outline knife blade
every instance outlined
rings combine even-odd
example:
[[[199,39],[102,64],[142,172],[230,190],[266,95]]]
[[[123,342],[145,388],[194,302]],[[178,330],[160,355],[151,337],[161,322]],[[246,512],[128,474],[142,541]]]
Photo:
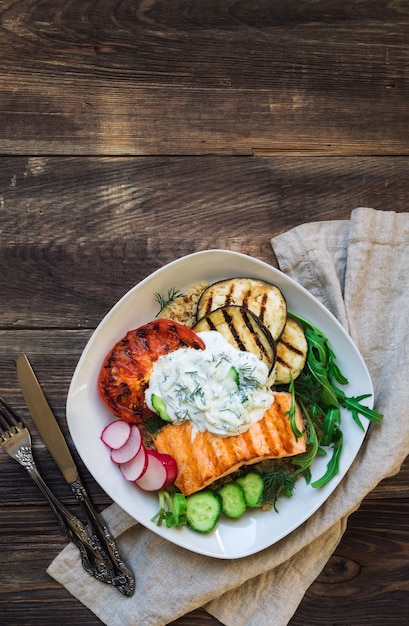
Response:
[[[78,471],[70,451],[58,424],[28,359],[26,355],[18,355],[17,362],[17,371],[21,390],[33,420],[40,436],[63,475],[68,484],[75,482],[79,477]]]
[[[79,473],[59,425],[51,409],[29,360],[25,354],[20,354],[16,361],[18,377],[22,393],[39,434],[66,481],[70,486],[76,498],[82,505],[86,515],[90,532],[99,552],[105,556],[106,564],[112,571],[111,583],[123,594],[129,596],[133,594],[135,581],[133,574],[126,566],[121,558],[117,547],[103,519],[94,507],[80,478]]]

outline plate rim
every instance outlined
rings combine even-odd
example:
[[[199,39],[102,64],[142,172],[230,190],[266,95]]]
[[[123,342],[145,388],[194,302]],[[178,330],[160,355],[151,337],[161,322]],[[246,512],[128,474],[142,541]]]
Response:
[[[130,507],[116,500],[115,495],[105,484],[101,484],[101,477],[96,475],[95,469],[90,462],[78,437],[77,426],[73,420],[73,398],[77,391],[78,384],[89,354],[97,340],[107,327],[113,323],[130,300],[157,279],[194,259],[198,261],[205,256],[222,259],[237,260],[250,264],[262,272],[267,272],[284,282],[314,305],[321,315],[340,335],[345,337],[354,350],[355,356],[366,378],[366,393],[370,392],[371,396],[367,401],[368,406],[373,407],[373,387],[370,375],[365,363],[358,349],[344,328],[334,315],[320,301],[293,278],[272,265],[244,253],[218,248],[194,252],[175,259],[159,268],[131,287],[108,311],[101,320],[89,338],[76,365],[69,387],[66,405],[67,424],[73,441],[84,464],[93,477],[107,495],[137,521],[156,534],[179,546],[196,553],[220,559],[237,559],[254,554],[280,541],[299,527],[321,507],[343,479],[363,443],[370,422],[364,421],[364,430],[359,429],[361,439],[358,448],[342,474],[334,478],[325,491],[325,496],[303,516],[286,532],[280,534],[272,541],[267,540],[257,544],[257,548],[249,547],[235,552],[231,547],[227,549],[221,545],[223,538],[217,536],[219,530],[213,531],[213,538],[216,537],[213,548],[207,547],[203,541],[189,541],[189,537],[196,537],[197,533],[187,529],[168,529],[164,532],[154,524],[146,525],[147,519],[142,520],[130,511]],[[253,511],[245,514],[253,532],[259,523],[260,512],[264,517],[272,512]],[[246,528],[246,524],[241,524],[235,519],[233,528],[229,520],[224,520],[220,523],[227,529],[225,533],[231,532],[234,536],[236,529]],[[118,325],[117,339],[121,338],[130,329],[129,324],[126,330]],[[106,353],[115,342],[108,341]],[[179,533],[178,530],[187,531],[190,535],[186,541],[186,532]],[[297,492],[292,498],[287,500],[291,503],[297,496]],[[317,320],[309,320],[318,325]],[[203,279],[199,278],[193,282],[198,282]],[[150,321],[151,317],[141,323]],[[224,276],[222,269],[219,275]],[[115,417],[111,413],[111,420]]]

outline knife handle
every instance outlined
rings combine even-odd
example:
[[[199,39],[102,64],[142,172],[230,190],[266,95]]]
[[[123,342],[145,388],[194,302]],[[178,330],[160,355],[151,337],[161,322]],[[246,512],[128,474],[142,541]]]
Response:
[[[112,574],[107,567],[105,558],[99,551],[94,540],[89,534],[85,525],[58,500],[45,482],[38,470],[32,455],[27,453],[24,459],[19,460],[20,464],[25,468],[30,476],[37,485],[47,500],[59,523],[60,527],[68,538],[76,545],[80,552],[82,565],[84,569],[98,580],[105,583],[112,584]]]
[[[70,485],[75,496],[82,506],[87,517],[89,530],[100,551],[101,551],[105,558],[109,560],[113,575],[112,584],[120,590],[124,595],[129,596],[133,594],[135,586],[135,581],[133,573],[127,567],[121,558],[116,543],[102,517],[94,507],[80,478],[78,477]]]

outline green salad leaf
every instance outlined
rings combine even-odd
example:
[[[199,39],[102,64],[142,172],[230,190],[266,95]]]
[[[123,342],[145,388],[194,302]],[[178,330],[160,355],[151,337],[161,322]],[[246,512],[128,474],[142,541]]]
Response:
[[[308,346],[308,352],[306,364],[303,370],[295,381],[291,381],[289,389],[293,394],[295,399],[300,405],[309,425],[309,439],[313,430],[317,433],[313,445],[307,454],[309,460],[313,461],[312,454],[331,454],[325,474],[310,485],[315,488],[321,487],[329,482],[339,472],[339,464],[343,443],[343,436],[341,426],[341,407],[347,409],[351,414],[354,421],[363,429],[360,415],[374,423],[379,424],[383,417],[379,412],[362,404],[369,394],[353,397],[347,397],[345,393],[339,386],[348,384],[348,380],[343,374],[335,361],[336,357],[327,338],[322,331],[309,321],[292,312],[288,314],[298,321],[303,328]],[[302,471],[308,481],[310,478],[309,465],[304,464]],[[298,464],[298,460],[294,458],[294,463]],[[297,437],[298,430],[293,432]],[[301,459],[306,455],[301,455]]]

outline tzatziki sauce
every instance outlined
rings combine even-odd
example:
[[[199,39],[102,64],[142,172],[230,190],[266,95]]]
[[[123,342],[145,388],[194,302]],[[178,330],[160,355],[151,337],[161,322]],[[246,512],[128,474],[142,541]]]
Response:
[[[195,431],[207,431],[220,436],[230,436],[240,434],[248,430],[250,426],[262,418],[266,410],[274,402],[274,395],[267,383],[269,373],[266,365],[252,353],[238,350],[233,346],[217,331],[203,331],[198,334],[205,343],[205,350],[195,349],[189,347],[181,348],[162,356],[154,363],[148,388],[145,393],[145,399],[148,407],[153,411],[152,397],[161,399],[166,407],[167,421],[174,423],[190,419]]]

